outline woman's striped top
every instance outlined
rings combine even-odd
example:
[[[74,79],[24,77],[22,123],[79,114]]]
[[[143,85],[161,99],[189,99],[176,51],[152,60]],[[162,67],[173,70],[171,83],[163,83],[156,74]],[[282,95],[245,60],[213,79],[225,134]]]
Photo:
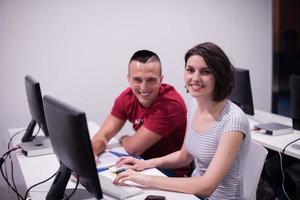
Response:
[[[196,100],[193,98],[188,111],[188,116],[187,133],[185,142],[185,146],[190,154],[195,158],[195,169],[193,172],[192,176],[200,176],[204,174],[210,163],[216,151],[221,136],[231,131],[238,131],[244,133],[244,138],[236,157],[233,162],[231,168],[214,192],[209,198],[211,200],[217,200],[224,199],[228,200],[235,199],[243,199],[243,173],[245,166],[245,159],[247,156],[249,150],[251,138],[250,130],[248,120],[243,111],[236,105],[229,100],[227,102],[222,112],[211,129],[203,133],[197,133],[192,127],[192,123],[194,116],[194,114],[198,107]]]

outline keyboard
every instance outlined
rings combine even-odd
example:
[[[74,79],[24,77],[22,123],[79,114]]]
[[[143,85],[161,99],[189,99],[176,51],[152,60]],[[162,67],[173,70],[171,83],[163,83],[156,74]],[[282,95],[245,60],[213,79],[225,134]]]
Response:
[[[137,195],[142,193],[144,191],[140,188],[131,186],[122,186],[113,184],[113,180],[110,178],[104,175],[98,174],[98,175],[103,193],[114,197],[118,199],[123,199]]]

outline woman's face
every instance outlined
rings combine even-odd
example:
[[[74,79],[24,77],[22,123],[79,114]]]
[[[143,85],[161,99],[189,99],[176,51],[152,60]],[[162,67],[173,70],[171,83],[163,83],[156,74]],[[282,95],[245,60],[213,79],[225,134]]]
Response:
[[[188,59],[185,68],[184,78],[186,86],[190,94],[195,98],[204,97],[212,99],[214,87],[215,87],[215,78],[211,72],[211,71],[202,56],[194,55],[189,58]]]

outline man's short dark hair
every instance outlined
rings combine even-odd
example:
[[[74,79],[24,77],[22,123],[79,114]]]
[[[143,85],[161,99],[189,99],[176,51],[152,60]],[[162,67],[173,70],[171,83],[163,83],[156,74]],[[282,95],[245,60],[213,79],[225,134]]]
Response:
[[[160,66],[160,74],[162,73],[161,64],[160,60],[157,54],[149,50],[140,50],[136,52],[135,52],[131,58],[129,62],[129,66],[132,61],[136,61],[144,64],[152,62],[159,62]]]
[[[213,101],[221,101],[230,95],[232,90],[234,86],[234,68],[229,59],[222,49],[215,44],[210,42],[205,42],[207,43],[202,43],[198,45],[187,51],[185,55],[185,67],[188,59],[194,55],[202,56],[215,78],[215,87],[213,93]]]

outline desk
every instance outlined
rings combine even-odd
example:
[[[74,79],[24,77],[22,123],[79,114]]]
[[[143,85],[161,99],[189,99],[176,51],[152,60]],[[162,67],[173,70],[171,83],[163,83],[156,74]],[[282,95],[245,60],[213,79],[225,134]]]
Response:
[[[252,139],[256,142],[262,145],[267,148],[271,149],[275,151],[281,152],[285,146],[296,139],[300,138],[300,131],[293,130],[295,132],[288,134],[275,136],[267,135],[263,133],[256,131],[252,131]],[[287,125],[292,126],[292,122],[291,118],[286,117],[271,113],[255,109],[255,115],[253,116],[248,116],[250,120],[250,125],[252,125],[256,123],[262,123],[275,122]],[[300,159],[300,141],[298,141],[290,145],[285,149],[284,154]]]
[[[23,187],[27,188],[39,182],[48,178],[54,174],[59,168],[59,164],[54,154],[32,157],[26,157],[20,151],[16,153],[16,161],[15,163],[19,165],[20,170],[23,177],[17,177],[23,180],[17,180],[16,176],[16,181],[22,184],[23,182]],[[162,195],[166,197],[166,199],[174,200],[178,199],[179,200],[185,199],[186,200],[199,200],[194,195],[174,192],[166,191],[155,189],[142,189],[145,191],[141,194],[127,199],[130,200],[143,200],[146,196],[151,194]],[[45,199],[47,193],[52,183],[53,179],[32,189],[30,193],[31,199],[36,200]],[[91,137],[95,134],[98,129],[98,125],[92,122],[88,123],[89,130]],[[20,134],[15,137],[13,141],[13,145],[19,144],[22,138],[22,134]],[[122,148],[113,141],[109,143],[108,148],[112,149],[117,148]],[[67,188],[74,188],[75,186],[74,182],[69,181]],[[10,129],[9,132],[10,136],[11,136],[20,129]],[[156,169],[151,170],[157,175],[164,176],[160,171]],[[114,200],[115,199],[104,194],[104,199]]]

